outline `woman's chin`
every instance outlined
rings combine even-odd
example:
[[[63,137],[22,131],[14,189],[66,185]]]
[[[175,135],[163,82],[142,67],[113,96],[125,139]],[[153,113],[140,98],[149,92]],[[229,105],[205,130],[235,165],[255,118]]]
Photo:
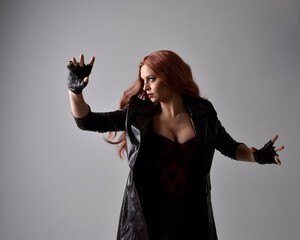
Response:
[[[157,99],[153,98],[148,98],[154,103],[159,102]]]

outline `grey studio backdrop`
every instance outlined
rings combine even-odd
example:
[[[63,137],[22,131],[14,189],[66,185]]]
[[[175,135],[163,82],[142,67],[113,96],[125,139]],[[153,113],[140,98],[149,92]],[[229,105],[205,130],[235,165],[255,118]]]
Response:
[[[214,0],[188,1],[162,0],[84,1],[70,0],[36,1],[2,0],[0,10],[1,40],[0,151],[0,240],[106,240],[115,239],[121,203],[128,172],[127,161],[118,159],[116,147],[105,143],[101,134],[81,131],[76,126],[71,114],[66,83],[67,63],[70,58],[84,53],[87,61],[95,54],[96,60],[88,87],[84,91],[85,98],[94,111],[117,110],[122,92],[136,79],[138,64],[142,57],[156,50],[167,49],[177,52],[191,67],[202,94],[213,103],[224,126],[236,140],[244,142],[249,146],[260,147],[278,132],[279,136],[277,144],[286,146],[279,156],[283,163],[281,167],[273,165],[265,166],[231,160],[216,152],[212,169],[212,200],[219,239],[226,240],[293,240],[300,239],[300,164],[299,153],[300,54],[300,2],[296,0]]]

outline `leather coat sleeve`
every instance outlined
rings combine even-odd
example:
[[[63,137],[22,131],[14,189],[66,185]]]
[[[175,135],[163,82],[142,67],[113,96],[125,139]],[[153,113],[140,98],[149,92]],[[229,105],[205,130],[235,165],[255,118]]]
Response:
[[[235,141],[227,132],[218,119],[217,121],[217,125],[216,144],[216,149],[222,153],[224,155],[228,157],[236,160],[236,149],[239,144],[243,144],[242,143]]]
[[[110,131],[124,131],[125,129],[125,123],[127,108],[122,109],[110,112],[92,112],[89,106],[89,111],[87,115],[85,117],[81,118],[74,118],[77,125],[80,129],[89,131],[93,131],[102,133]]]

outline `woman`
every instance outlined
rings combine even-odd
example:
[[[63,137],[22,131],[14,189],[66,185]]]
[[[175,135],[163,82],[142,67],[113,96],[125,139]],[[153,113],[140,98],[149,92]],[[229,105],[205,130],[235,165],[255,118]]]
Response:
[[[119,155],[126,151],[130,169],[122,206],[117,239],[128,240],[155,240],[164,239],[173,240],[206,239],[217,239],[211,203],[210,186],[210,170],[215,149],[219,150],[223,154],[234,159],[250,162],[281,164],[276,152],[282,150],[283,146],[276,148],[272,146],[277,139],[277,135],[262,148],[258,150],[248,148],[245,144],[237,142],[229,135],[221,124],[211,103],[200,96],[198,87],[193,80],[190,67],[174,52],[165,50],[152,53],[142,59],[139,65],[138,78],[130,88],[125,91],[120,103],[120,109],[112,112],[98,113],[92,112],[89,106],[84,101],[82,91],[87,84],[95,58],[92,57],[89,64],[85,66],[83,54],[78,63],[74,57],[68,66],[70,73],[68,79],[68,86],[72,112],[79,129],[101,132],[110,132],[108,142],[112,143],[112,132],[123,131],[118,141],[119,147]]]

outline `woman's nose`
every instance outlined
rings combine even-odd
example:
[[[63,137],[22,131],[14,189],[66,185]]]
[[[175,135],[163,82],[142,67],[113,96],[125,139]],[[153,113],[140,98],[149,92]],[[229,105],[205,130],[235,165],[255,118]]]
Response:
[[[145,80],[143,88],[144,92],[145,91],[149,89],[148,81],[147,83]]]

